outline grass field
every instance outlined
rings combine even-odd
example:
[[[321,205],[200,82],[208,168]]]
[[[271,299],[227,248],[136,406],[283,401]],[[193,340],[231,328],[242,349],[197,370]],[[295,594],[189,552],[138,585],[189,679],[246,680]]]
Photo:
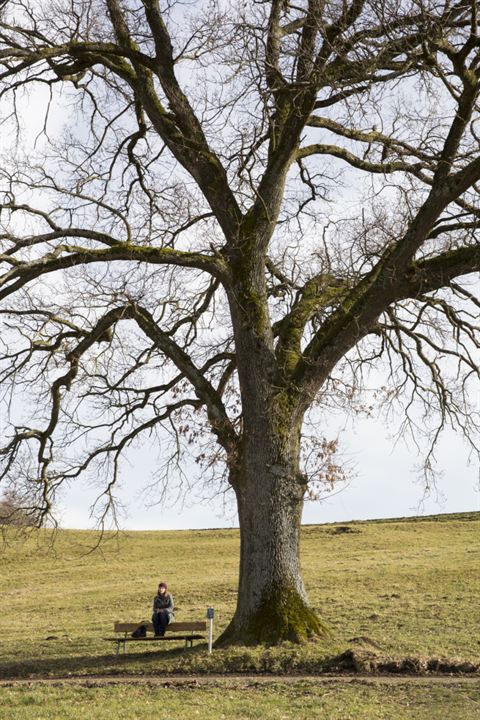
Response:
[[[0,679],[79,675],[162,675],[166,673],[319,672],[329,659],[351,648],[367,658],[414,658],[422,664],[435,659],[478,664],[480,660],[480,513],[426,519],[351,523],[349,532],[341,532],[336,525],[303,527],[302,536],[302,567],[311,602],[331,628],[331,638],[302,646],[286,645],[279,648],[234,648],[207,654],[204,643],[186,652],[179,644],[150,648],[134,645],[125,657],[115,660],[112,644],[101,639],[111,633],[114,619],[149,619],[152,598],[160,578],[168,581],[179,609],[177,620],[203,619],[208,605],[216,607],[215,635],[225,627],[235,606],[239,539],[236,530],[137,532],[106,536],[94,552],[95,535],[86,531],[58,531],[53,544],[50,531],[33,532],[28,537],[8,538],[0,554],[0,624],[1,630]],[[230,717],[295,718],[309,717],[309,702],[325,709],[325,718],[388,718],[389,707],[400,709],[392,718],[416,718],[424,705],[425,689],[400,685],[384,694],[381,687],[342,686],[302,688],[300,680],[294,687],[260,688],[248,692],[234,687],[226,694],[212,688],[151,688],[147,694],[138,687],[126,693],[133,698],[129,713],[117,717],[149,717],[147,705],[160,694],[171,718],[176,718],[176,701],[192,704],[188,713],[177,717],[195,716],[197,703],[205,718]],[[125,707],[123,687],[80,688],[53,686],[0,688],[0,718],[69,718],[79,703],[77,693],[94,693],[100,708],[92,717],[102,719],[106,705]],[[429,717],[451,717],[435,713],[446,703],[455,718],[480,716],[478,683],[464,688],[436,687],[428,694]],[[59,693],[65,702],[58,714],[47,713],[48,708],[59,708]],[[253,708],[238,709],[248,698]],[[6,693],[9,703],[1,703]]]
[[[278,682],[265,686],[253,682],[202,688],[191,685],[180,689],[173,687],[156,687],[149,684],[81,687],[58,684],[46,687],[10,688],[0,690],[0,716],[2,720],[75,720],[86,718],[109,720],[113,718],[146,720],[158,715],[173,720],[196,718],[200,720],[315,720],[319,718],[327,720],[446,720],[474,720],[479,717],[480,697],[479,688],[465,683],[452,688],[445,685],[431,687],[408,684],[404,681],[392,686],[384,684],[351,683],[332,681],[318,685],[299,681],[295,684]]]

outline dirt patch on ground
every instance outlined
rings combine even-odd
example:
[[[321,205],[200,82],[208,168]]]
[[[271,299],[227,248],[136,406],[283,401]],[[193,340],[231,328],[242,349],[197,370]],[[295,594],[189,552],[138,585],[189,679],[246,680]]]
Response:
[[[336,683],[377,685],[382,684],[388,685],[415,684],[428,686],[435,685],[480,685],[480,676],[442,675],[367,675],[359,674],[351,675],[344,673],[342,674],[305,675],[212,675],[194,676],[188,675],[150,676],[80,676],[31,678],[0,680],[0,687],[10,687],[22,685],[27,687],[42,684],[53,686],[74,685],[91,688],[119,685],[142,685],[156,687],[169,687],[191,689],[206,687],[222,687],[230,689],[245,689],[271,685],[292,685],[296,684],[325,685]]]
[[[454,659],[442,658],[410,657],[394,658],[382,655],[377,652],[366,650],[349,649],[328,661],[326,670],[334,673],[349,672],[366,674],[425,675],[429,673],[451,675],[480,675],[480,663]],[[366,638],[355,638],[351,641],[366,641],[366,645],[375,645]]]
[[[340,525],[327,530],[327,533],[334,535],[359,534],[362,533],[360,529],[345,525]]]

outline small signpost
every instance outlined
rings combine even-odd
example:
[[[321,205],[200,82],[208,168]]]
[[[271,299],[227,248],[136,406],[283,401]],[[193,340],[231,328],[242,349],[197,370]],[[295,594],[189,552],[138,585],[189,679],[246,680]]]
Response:
[[[213,626],[214,612],[214,608],[212,607],[208,607],[207,610],[207,618],[209,621],[209,629],[208,648],[208,652],[212,654],[213,640]]]

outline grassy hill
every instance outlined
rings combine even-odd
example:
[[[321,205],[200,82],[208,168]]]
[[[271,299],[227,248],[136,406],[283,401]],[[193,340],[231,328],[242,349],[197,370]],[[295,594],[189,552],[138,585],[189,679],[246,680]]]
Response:
[[[224,529],[168,532],[133,532],[105,535],[99,544],[95,533],[87,531],[34,531],[24,537],[8,537],[0,555],[0,610],[3,626],[0,674],[56,673],[62,667],[78,672],[98,671],[99,667],[120,669],[105,657],[113,648],[101,638],[110,634],[114,619],[149,619],[151,604],[159,579],[167,580],[179,609],[177,620],[202,619],[209,604],[216,609],[215,634],[219,634],[233,613],[235,603],[239,546],[238,531]],[[390,656],[418,656],[460,658],[476,662],[480,657],[480,602],[480,513],[464,515],[351,523],[347,525],[305,526],[302,530],[302,568],[311,603],[331,627],[331,639],[289,649],[289,653],[313,669],[316,661],[361,643]],[[195,667],[196,654],[177,651],[161,652],[146,650],[149,662],[161,663],[168,669]],[[141,653],[130,652],[121,667],[130,671],[144,671],[146,659],[143,647]],[[228,662],[243,669],[234,651],[225,651]],[[253,664],[260,662],[254,651],[249,651]],[[274,651],[269,652],[275,670]]]
[[[158,687],[150,680],[171,673],[317,673],[345,651],[361,661],[360,669],[376,667],[378,659],[396,660],[398,668],[429,662],[431,668],[469,661],[477,666],[480,660],[480,572],[480,513],[461,515],[303,527],[302,532],[302,562],[304,577],[311,602],[331,627],[331,638],[297,646],[286,644],[279,648],[233,648],[208,655],[204,643],[187,651],[175,644],[156,648],[132,645],[126,656],[115,660],[113,644],[101,639],[111,634],[114,619],[149,619],[152,598],[160,579],[168,581],[179,609],[177,620],[203,619],[208,605],[216,609],[216,636],[226,626],[235,606],[239,543],[237,530],[158,532],[131,532],[100,537],[88,531],[33,531],[22,537],[6,536],[0,555],[0,682],[0,720],[66,720],[76,718],[149,718],[160,709],[172,720],[195,716],[207,720],[259,718],[263,720],[327,717],[331,720],[388,720],[407,720],[474,717],[480,703],[479,683],[450,686],[444,681],[399,682],[368,685],[339,680],[278,682],[272,686],[234,678],[206,686]],[[84,676],[83,687],[62,683],[7,685],[10,680]],[[140,684],[105,685],[106,678],[137,675]]]

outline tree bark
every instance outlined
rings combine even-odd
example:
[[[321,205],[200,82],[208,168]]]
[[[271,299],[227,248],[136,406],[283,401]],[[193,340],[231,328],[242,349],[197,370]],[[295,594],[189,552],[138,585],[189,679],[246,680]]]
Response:
[[[306,486],[304,477],[299,474],[298,453],[298,438],[294,439],[279,457],[280,436],[266,438],[258,428],[253,434],[246,433],[240,479],[235,484],[238,506],[241,542],[238,597],[236,611],[229,626],[217,642],[221,645],[238,642],[242,644],[275,644],[285,640],[300,642],[312,636],[326,634],[326,627],[309,606],[300,571],[299,538],[303,501]]]
[[[245,254],[232,253],[229,258],[232,282],[227,289],[233,321],[238,374],[242,404],[242,432],[237,455],[231,460],[230,481],[236,493],[241,538],[238,600],[233,619],[217,643],[274,644],[287,640],[300,642],[313,635],[323,633],[326,629],[309,606],[300,571],[299,536],[306,481],[300,470],[300,431],[303,418],[298,406],[292,400],[285,377],[279,369],[275,354],[273,333],[269,313],[265,275],[258,270],[265,266],[265,258],[258,249],[262,244],[262,238],[244,235],[241,246],[249,242],[257,249],[250,258],[256,261],[252,264],[245,261]]]

